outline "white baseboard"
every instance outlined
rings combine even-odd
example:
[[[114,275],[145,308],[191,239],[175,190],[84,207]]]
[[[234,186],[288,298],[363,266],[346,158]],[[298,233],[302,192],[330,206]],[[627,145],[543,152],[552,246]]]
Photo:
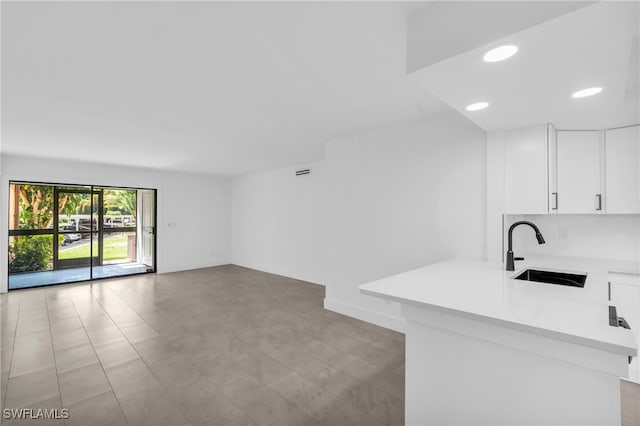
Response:
[[[221,266],[230,264],[230,261],[226,260],[218,260],[220,261],[206,262],[201,262],[188,264],[170,268],[166,268],[159,267],[157,273],[160,274],[170,273],[190,270],[210,267]]]
[[[360,306],[325,297],[324,302],[324,308],[341,314],[355,318],[386,328],[403,333],[405,332],[405,322],[403,318],[380,313],[364,308]],[[272,265],[264,264],[246,264],[236,259],[232,259],[232,264],[260,271],[283,276],[315,284],[321,285],[306,277],[297,276],[289,271],[284,271]]]
[[[246,268],[268,273],[294,279],[296,280],[303,281],[313,284],[325,286],[321,284],[316,280],[310,279],[307,277],[301,276],[295,273],[291,273],[290,271],[286,271],[271,265],[263,264],[249,264],[233,260],[229,263]]]
[[[403,318],[380,313],[363,308],[363,307],[333,299],[325,298],[324,301],[324,308],[338,313],[362,320],[386,328],[402,333],[405,333],[406,327],[406,323]]]

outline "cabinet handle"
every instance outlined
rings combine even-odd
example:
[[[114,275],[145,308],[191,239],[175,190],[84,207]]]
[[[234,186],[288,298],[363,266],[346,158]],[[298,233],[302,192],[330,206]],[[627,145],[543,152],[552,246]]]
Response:
[[[608,282],[608,301],[611,301],[611,282]]]
[[[597,211],[601,211],[602,209],[602,195],[600,194],[596,194],[597,204],[596,212]]]
[[[552,194],[554,197],[555,207],[552,207],[552,210],[558,210],[558,194],[557,192],[553,192]]]

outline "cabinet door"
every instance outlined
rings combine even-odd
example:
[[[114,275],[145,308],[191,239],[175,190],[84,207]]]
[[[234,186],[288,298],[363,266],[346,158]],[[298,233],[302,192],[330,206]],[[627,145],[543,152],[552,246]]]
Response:
[[[548,185],[549,183],[548,192],[548,209],[549,213],[558,213],[557,206],[558,199],[557,196],[557,131],[550,123],[547,128],[548,148]]]
[[[506,201],[506,214],[543,214],[548,212],[547,204],[548,196],[548,182],[547,157],[548,153],[547,134],[547,125],[540,125],[521,129],[511,130],[505,133],[505,179]]]
[[[610,283],[611,304],[616,307],[618,316],[625,318],[629,324],[637,342],[640,342],[640,278],[635,277],[635,281],[612,280]],[[640,365],[637,355],[630,365],[630,373],[629,378],[638,382],[640,379]]]
[[[605,181],[606,213],[640,213],[640,126],[634,126],[619,129],[609,130],[605,132]]]
[[[557,131],[557,149],[556,156],[557,178],[557,213],[597,213],[602,212],[602,197],[600,175],[600,134],[596,131]]]

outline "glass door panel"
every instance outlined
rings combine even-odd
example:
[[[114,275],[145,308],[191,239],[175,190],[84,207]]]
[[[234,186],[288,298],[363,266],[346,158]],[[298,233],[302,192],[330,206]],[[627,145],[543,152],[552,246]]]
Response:
[[[32,286],[32,281],[37,285],[44,285],[50,279],[49,272],[53,270],[54,232],[54,187],[50,185],[11,182],[9,188],[9,202],[8,277],[9,289],[23,288]]]
[[[105,232],[103,243],[103,251],[104,255],[103,260],[103,265],[129,263],[137,263],[136,240],[136,231],[131,232]]]
[[[53,235],[29,235],[9,236],[9,265],[8,269],[9,275],[8,279],[9,289],[27,288],[32,286],[45,285],[51,281],[53,272]]]
[[[119,188],[105,187],[101,189],[103,194],[102,207],[102,241],[101,245],[103,255],[101,264],[99,268],[94,268],[94,276],[109,277],[148,272],[147,268],[141,265],[138,252],[139,224],[138,218],[140,190],[128,188]]]
[[[80,281],[91,279],[91,260],[92,256],[91,239],[95,226],[91,226],[93,222],[93,203],[90,187],[77,187],[55,187],[57,214],[56,220],[57,224],[56,238],[58,243],[54,250],[54,266],[57,273],[56,283]]]

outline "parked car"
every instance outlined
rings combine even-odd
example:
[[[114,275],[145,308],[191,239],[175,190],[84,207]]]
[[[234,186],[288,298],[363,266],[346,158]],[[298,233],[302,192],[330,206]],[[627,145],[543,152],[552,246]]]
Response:
[[[92,229],[94,232],[98,230],[97,221],[94,219],[93,221],[88,219],[79,219],[78,224],[78,231],[82,232],[84,237],[88,237]],[[90,224],[93,223],[93,226]]]
[[[82,235],[78,233],[72,233],[68,234],[62,234],[63,236],[62,245],[65,246],[82,239]]]
[[[117,217],[113,218],[108,216],[104,218],[103,227],[106,228],[113,228],[120,227],[124,226],[123,221],[121,217]]]

